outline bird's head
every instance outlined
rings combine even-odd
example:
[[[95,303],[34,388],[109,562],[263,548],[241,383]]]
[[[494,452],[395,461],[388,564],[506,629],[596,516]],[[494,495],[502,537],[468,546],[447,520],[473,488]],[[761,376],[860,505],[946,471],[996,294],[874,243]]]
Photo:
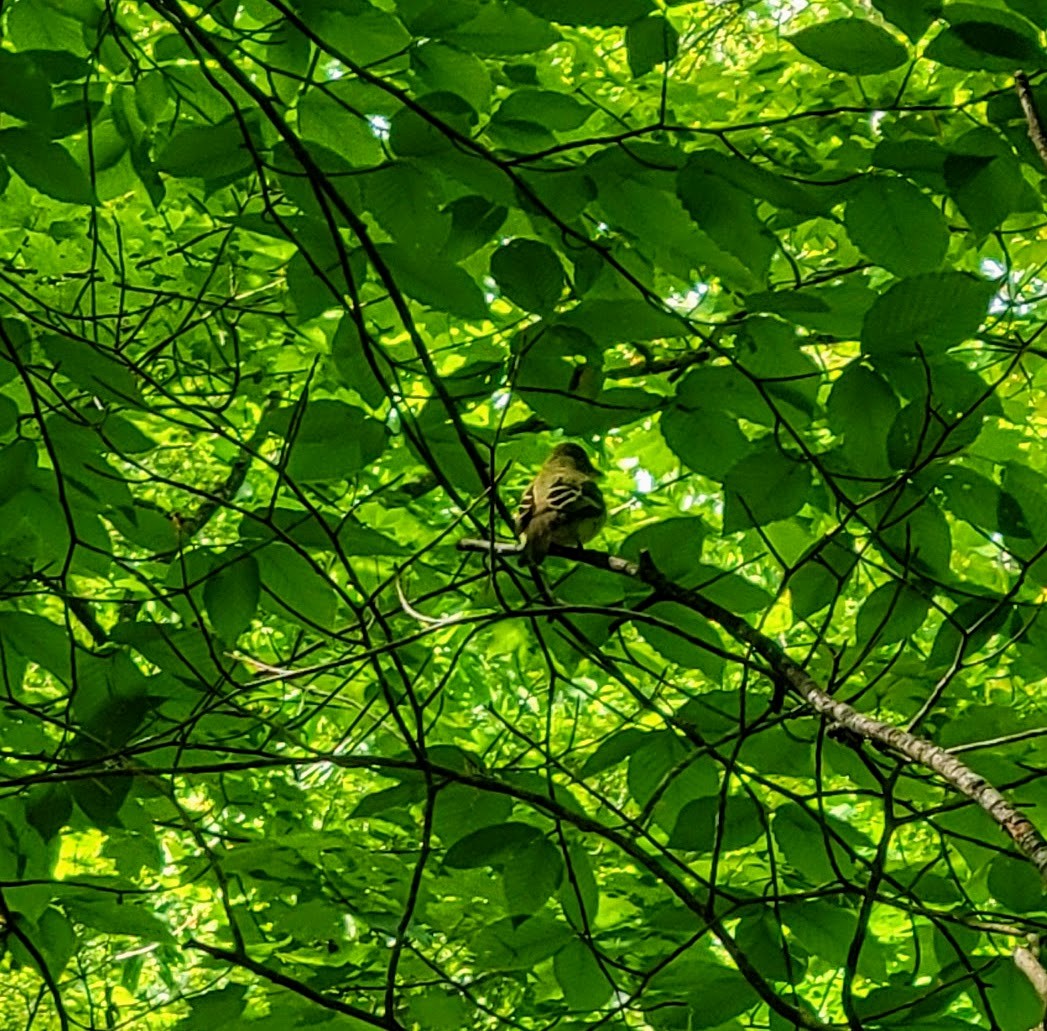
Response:
[[[557,445],[550,454],[546,464],[567,466],[592,477],[597,477],[602,475],[592,464],[587,452],[580,445],[570,442],[566,442]]]

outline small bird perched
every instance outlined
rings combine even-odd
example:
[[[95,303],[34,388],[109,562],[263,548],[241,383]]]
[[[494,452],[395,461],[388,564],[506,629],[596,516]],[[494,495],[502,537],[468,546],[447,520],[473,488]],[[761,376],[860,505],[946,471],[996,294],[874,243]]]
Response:
[[[579,548],[598,533],[606,520],[606,506],[601,492],[595,481],[601,474],[592,464],[586,452],[576,443],[561,443],[555,447],[524,494],[516,518],[516,532],[526,537],[521,552],[523,563],[536,566],[541,563],[552,544]]]

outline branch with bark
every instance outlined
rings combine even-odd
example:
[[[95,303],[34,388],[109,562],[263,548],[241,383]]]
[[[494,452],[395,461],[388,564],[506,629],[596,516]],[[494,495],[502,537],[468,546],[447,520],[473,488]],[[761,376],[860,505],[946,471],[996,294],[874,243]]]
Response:
[[[995,787],[945,749],[892,724],[860,712],[844,702],[835,699],[786,653],[780,644],[722,606],[704,597],[699,591],[683,587],[661,574],[645,552],[637,563],[600,551],[553,546],[549,553],[643,582],[652,590],[652,600],[674,602],[696,612],[724,630],[731,638],[751,648],[767,662],[776,680],[776,690],[783,689],[801,700],[839,729],[859,739],[871,741],[935,773],[952,788],[981,807],[1037,869],[1043,879],[1047,882],[1047,840],[1030,820]],[[456,547],[462,551],[514,556],[520,549],[516,543],[463,538]]]

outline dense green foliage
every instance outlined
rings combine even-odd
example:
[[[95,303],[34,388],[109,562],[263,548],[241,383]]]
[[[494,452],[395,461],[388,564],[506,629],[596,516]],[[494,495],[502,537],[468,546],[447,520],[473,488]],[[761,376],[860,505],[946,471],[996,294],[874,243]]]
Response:
[[[455,551],[460,538],[509,540],[514,500],[555,441],[583,441],[602,469],[612,518],[594,546],[653,565],[775,639],[834,697],[951,750],[1046,828],[1047,456],[1044,446],[1045,173],[1012,83],[1043,65],[1047,0],[939,4],[933,0],[216,0],[212,3],[15,0],[3,6],[0,57],[0,707],[3,1028],[352,1029],[874,1029],[1026,1031],[1041,1019],[1040,999],[1010,954],[1047,927],[1040,876],[993,819],[923,765],[834,727],[792,693],[777,713],[766,662],[735,637],[632,577],[559,556],[533,576],[509,556]]]

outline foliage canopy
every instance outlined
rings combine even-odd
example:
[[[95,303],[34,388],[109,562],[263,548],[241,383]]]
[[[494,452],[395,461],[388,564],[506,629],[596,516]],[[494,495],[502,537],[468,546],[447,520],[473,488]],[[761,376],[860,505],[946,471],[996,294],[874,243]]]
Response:
[[[4,1027],[258,1030],[815,1028],[1025,1031],[1042,1019],[1042,1001],[1012,951],[1047,929],[1034,826],[1046,827],[1047,455],[1044,450],[1045,170],[1013,80],[1024,65],[1043,112],[1045,1],[829,0],[216,0],[212,3],[15,0],[3,6],[0,57],[0,709]],[[558,555],[535,578],[491,542],[508,538],[513,502],[551,445],[565,436],[586,442],[604,472],[613,518],[597,544],[629,561]],[[1002,791],[1014,811],[974,804],[982,788]]]

